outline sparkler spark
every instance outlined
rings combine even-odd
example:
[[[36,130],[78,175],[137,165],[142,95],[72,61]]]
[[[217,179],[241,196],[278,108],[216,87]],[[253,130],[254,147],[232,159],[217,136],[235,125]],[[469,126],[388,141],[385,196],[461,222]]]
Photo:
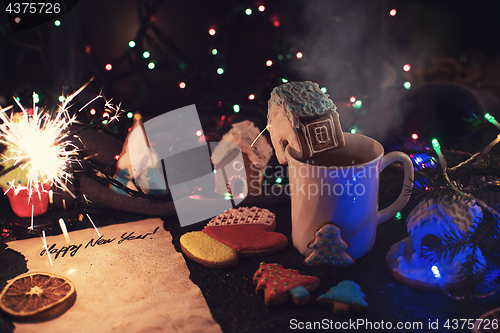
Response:
[[[83,143],[76,133],[70,133],[70,125],[77,123],[76,118],[79,112],[98,99],[103,98],[107,117],[106,124],[118,119],[123,111],[120,104],[116,106],[101,93],[71,115],[69,111],[72,102],[78,94],[84,90],[93,80],[93,78],[76,91],[62,99],[56,110],[47,110],[47,111],[36,106],[38,99],[37,93],[33,93],[33,103],[30,109],[24,107],[18,98],[13,99],[22,112],[14,112],[12,105],[5,108],[0,107],[0,143],[6,147],[5,151],[0,156],[0,165],[4,167],[0,174],[0,185],[6,194],[11,198],[15,195],[28,193],[28,204],[32,205],[31,217],[40,214],[36,205],[33,213],[33,205],[32,196],[36,194],[41,201],[43,197],[49,197],[49,202],[53,203],[53,195],[51,186],[61,189],[76,199],[76,195],[69,190],[67,183],[71,184],[72,172],[69,167],[74,163],[81,164],[77,156],[79,149],[72,141],[76,139]],[[90,199],[85,196],[85,202],[90,203]],[[64,198],[62,202],[65,210],[66,206]]]
[[[92,202],[87,196],[84,192],[82,195],[87,205],[88,204],[92,204]]]
[[[98,229],[95,225],[93,221],[87,213],[86,215],[92,224],[95,229],[97,234],[98,234],[99,237],[101,237],[101,235],[98,230]]]
[[[31,110],[26,110],[22,105],[18,104],[22,111],[8,116],[5,109],[0,110],[0,120],[4,123],[0,124],[0,138],[7,147],[1,158],[3,163],[6,168],[17,165],[21,165],[5,175],[5,179],[9,179],[5,185],[13,187],[16,193],[23,189],[27,189],[30,195],[44,191],[41,185],[45,183],[52,183],[57,187],[61,188],[74,196],[65,185],[65,181],[72,176],[68,171],[69,164],[76,159],[77,148],[68,138],[69,126],[76,121],[76,116],[69,116],[65,107],[61,105],[53,117],[48,113],[39,110],[36,106]]]
[[[59,220],[59,224],[62,231],[67,244],[71,243],[70,242],[70,240],[69,235],[64,221],[61,217]]]
[[[264,131],[268,130],[269,125],[267,125],[260,133],[257,137],[252,143],[250,146],[252,147],[255,143],[260,137],[264,132]]]
[[[0,185],[7,190],[13,189],[16,194],[22,189],[26,189],[30,194],[44,192],[42,184],[52,184],[68,193],[76,200],[75,195],[67,188],[66,184],[72,176],[68,169],[71,163],[79,163],[77,157],[78,147],[71,142],[69,132],[70,125],[76,122],[76,114],[70,116],[68,111],[74,98],[88,86],[93,81],[93,77],[80,88],[65,98],[55,111],[51,113],[39,109],[35,103],[35,93],[33,99],[33,108],[28,110],[24,108],[17,98],[13,98],[22,112],[12,113],[8,116],[6,112],[14,107],[0,108],[0,140],[7,148],[1,158],[0,163],[4,165],[4,170],[0,176]],[[110,102],[113,100],[105,100],[105,107],[112,115],[109,121],[117,120],[121,112],[121,105],[115,106]],[[96,100],[105,97],[100,93],[77,112],[79,112]]]
[[[33,220],[34,210],[34,205],[32,205],[31,208],[32,208],[31,211],[31,226],[27,229],[33,230],[34,228]]]
[[[48,257],[51,264],[52,266],[53,264],[53,262],[51,258],[50,253],[48,248],[46,239],[45,230],[42,230],[42,234],[43,238],[44,247]]]

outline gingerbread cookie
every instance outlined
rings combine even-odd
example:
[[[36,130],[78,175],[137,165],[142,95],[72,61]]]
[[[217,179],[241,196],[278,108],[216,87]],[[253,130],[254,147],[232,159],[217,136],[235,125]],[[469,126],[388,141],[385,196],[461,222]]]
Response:
[[[256,273],[254,274],[253,281],[256,285],[256,293],[264,296],[266,305],[271,306],[278,305],[290,299],[297,305],[307,304],[310,300],[310,293],[318,288],[320,284],[320,279],[313,276],[302,275],[298,270],[286,269],[282,266],[278,264],[271,264],[261,263]]]
[[[299,160],[306,160],[318,154],[343,147],[345,143],[344,138],[335,104],[329,99],[327,94],[323,93],[317,83],[306,81],[304,82],[291,82],[274,88],[268,103],[268,128],[279,163],[283,164],[287,163],[284,151],[287,145],[291,145],[291,153]]]
[[[255,207],[249,208],[245,207],[241,207],[236,209],[231,209],[213,218],[203,230],[187,233],[181,237],[180,241],[182,250],[188,257],[197,262],[206,266],[218,268],[230,267],[236,265],[238,257],[247,257],[267,255],[278,251],[286,247],[288,241],[285,235],[273,231],[275,227],[275,221],[274,214],[267,210]]]
[[[243,198],[248,195],[253,196],[261,195],[262,191],[261,184],[263,176],[263,172],[273,152],[272,148],[264,136],[260,136],[260,131],[253,123],[247,120],[242,122],[233,124],[231,130],[223,136],[221,140],[212,152],[212,161],[217,171],[215,175],[216,181],[216,187],[215,192],[224,195],[228,192],[228,186],[234,198]],[[242,160],[236,159],[234,152],[238,148],[241,150]],[[246,175],[246,181],[241,175]]]
[[[263,224],[269,226],[270,231],[273,231],[275,227],[275,214],[266,209],[255,207],[250,208],[246,207],[240,207],[228,210],[223,213],[218,215],[211,220],[207,225],[207,227],[214,226],[232,225],[241,224]]]
[[[394,278],[400,282],[414,288],[425,290],[441,290],[439,282],[432,270],[433,266],[439,267],[440,277],[448,290],[453,290],[459,287],[462,279],[462,269],[473,249],[467,247],[453,254],[453,260],[447,255],[440,258],[425,257],[425,248],[422,244],[424,238],[441,238],[449,234],[453,235],[459,239],[465,240],[483,219],[482,209],[474,201],[458,200],[448,197],[443,197],[436,199],[423,200],[413,209],[406,220],[409,236],[392,246],[386,256],[386,263]],[[485,258],[480,250],[476,248],[475,253],[476,259],[483,268],[476,271],[474,278],[480,278],[486,266]]]
[[[308,265],[321,265],[323,275],[327,276],[331,276],[332,274],[331,268],[335,266],[346,266],[354,264],[355,260],[348,252],[349,244],[342,239],[341,235],[341,231],[339,227],[332,223],[326,223],[315,232],[315,239],[307,246],[313,251],[304,259],[304,263]]]
[[[238,261],[238,255],[233,249],[205,233],[200,231],[196,231],[187,233],[181,236],[180,241],[182,252],[188,257],[194,261],[208,267],[219,268],[224,268],[236,265]]]
[[[344,280],[336,286],[331,288],[328,292],[318,297],[317,302],[322,305],[333,307],[333,313],[345,315],[351,310],[359,312],[367,311],[368,307],[365,297],[360,288],[355,282],[348,280]]]

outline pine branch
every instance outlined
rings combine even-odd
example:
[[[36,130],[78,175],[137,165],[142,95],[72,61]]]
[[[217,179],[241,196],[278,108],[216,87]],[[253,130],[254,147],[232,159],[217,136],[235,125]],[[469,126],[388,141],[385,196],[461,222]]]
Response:
[[[478,278],[486,268],[485,260],[479,257],[479,252],[485,257],[492,257],[499,253],[500,247],[500,219],[496,215],[488,214],[483,217],[483,221],[478,223],[474,231],[465,239],[460,235],[452,231],[447,231],[439,237],[431,234],[425,236],[422,240],[422,256],[426,259],[436,262],[446,259],[451,263],[459,253],[466,253],[470,251],[466,256],[465,260],[461,265],[461,270],[458,276],[458,284],[456,294],[460,297],[470,298],[471,296],[480,297],[486,296],[472,290],[477,287],[478,282]]]
[[[485,267],[485,264],[479,260],[478,255],[479,249],[476,247],[472,247],[471,253],[467,255],[464,263],[462,263],[461,269],[458,275],[459,282],[458,283],[455,292],[456,297],[463,298],[469,301],[474,297],[480,297],[484,295],[479,295],[474,291],[477,284],[479,278],[484,271]]]
[[[422,256],[424,259],[428,259],[432,261],[440,261],[444,259],[449,259],[450,264],[457,254],[467,246],[472,243],[461,236],[452,231],[446,231],[441,237],[431,234],[429,234],[423,237],[421,246],[422,250]]]
[[[496,216],[488,214],[488,215],[483,216],[483,221],[479,223],[468,239],[471,243],[476,245],[486,254],[492,256],[500,252],[500,247],[499,249],[500,241],[500,219]]]

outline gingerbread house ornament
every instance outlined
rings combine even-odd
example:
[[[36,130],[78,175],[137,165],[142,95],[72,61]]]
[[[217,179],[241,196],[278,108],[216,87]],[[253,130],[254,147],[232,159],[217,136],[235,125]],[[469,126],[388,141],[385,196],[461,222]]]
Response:
[[[260,131],[251,121],[245,120],[245,121],[233,124],[231,130],[224,135],[219,143],[212,152],[212,161],[217,172],[215,176],[216,182],[215,192],[223,195],[230,192],[236,198],[244,199],[247,195],[254,196],[262,195],[262,184],[263,172],[272,154],[272,148],[269,144],[264,136],[259,136]],[[238,147],[241,152],[241,158],[238,157]]]
[[[286,161],[284,150],[290,144],[292,154],[299,160],[306,160],[318,154],[343,147],[345,143],[336,107],[328,95],[322,92],[318,84],[308,81],[302,82],[290,82],[277,87],[272,91],[270,100],[268,102],[268,127],[273,145],[279,162],[284,165]]]

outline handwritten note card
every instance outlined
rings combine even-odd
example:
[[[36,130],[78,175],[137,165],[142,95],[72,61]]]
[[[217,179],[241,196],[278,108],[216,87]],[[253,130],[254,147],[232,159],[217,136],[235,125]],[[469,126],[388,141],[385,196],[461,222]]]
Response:
[[[76,285],[77,299],[72,308],[56,319],[42,323],[30,324],[15,323],[16,328],[15,332],[186,332],[221,332],[219,325],[215,322],[199,289],[189,278],[189,272],[181,254],[175,251],[170,233],[164,230],[161,219],[150,219],[141,221],[99,228],[99,236],[93,228],[72,232],[68,243],[62,235],[47,237],[47,249],[40,238],[9,242],[8,247],[21,253],[27,258],[27,266],[30,272],[48,272],[69,278]],[[50,253],[51,264],[46,251]]]

